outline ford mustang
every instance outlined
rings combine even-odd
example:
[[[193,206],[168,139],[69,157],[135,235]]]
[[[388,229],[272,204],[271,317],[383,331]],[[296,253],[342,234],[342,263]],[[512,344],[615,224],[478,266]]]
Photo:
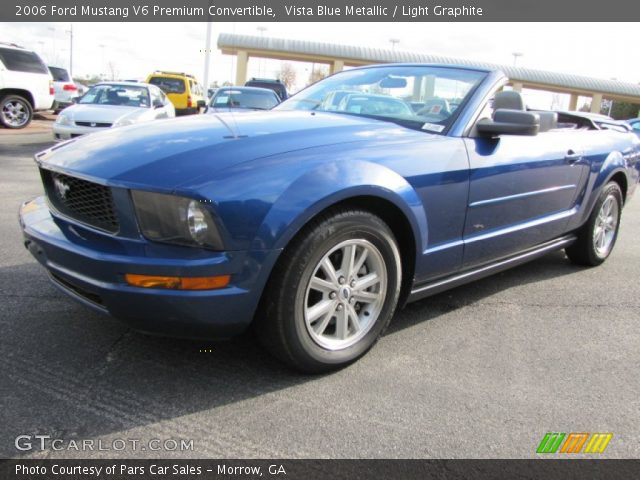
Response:
[[[527,110],[519,93],[504,88],[508,80],[500,71],[437,65],[383,65],[348,70],[319,81],[268,112],[224,113],[111,129],[60,144],[35,156],[46,195],[22,204],[20,215],[25,245],[47,271],[56,286],[81,303],[122,320],[140,331],[195,338],[230,337],[253,326],[263,344],[276,356],[305,373],[337,369],[361,357],[382,335],[397,307],[563,248],[574,263],[595,266],[606,260],[616,243],[622,208],[638,185],[640,142],[633,134],[599,129],[583,115]]]

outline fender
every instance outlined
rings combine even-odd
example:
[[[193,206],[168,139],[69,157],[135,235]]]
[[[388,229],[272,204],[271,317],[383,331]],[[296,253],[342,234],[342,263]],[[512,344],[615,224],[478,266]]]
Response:
[[[360,196],[373,196],[389,201],[402,211],[411,226],[416,244],[416,251],[421,252],[426,248],[428,237],[428,225],[425,211],[417,193],[405,179],[393,171],[381,165],[360,160],[334,161],[316,166],[299,177],[283,192],[273,205],[259,229],[253,244],[272,249],[283,249],[300,229],[317,214],[335,204],[347,199]]]
[[[631,188],[631,181],[627,167],[627,163],[623,154],[618,151],[613,151],[607,155],[602,163],[596,162],[592,163],[591,167],[590,178],[587,182],[587,193],[584,199],[580,214],[572,223],[571,227],[578,228],[582,226],[588,219],[591,213],[603,187],[618,173],[624,173],[628,188]]]

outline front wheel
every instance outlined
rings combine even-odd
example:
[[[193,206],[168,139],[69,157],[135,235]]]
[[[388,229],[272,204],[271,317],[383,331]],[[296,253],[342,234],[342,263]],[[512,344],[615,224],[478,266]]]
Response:
[[[603,189],[586,224],[582,228],[578,234],[576,242],[566,249],[567,255],[572,262],[580,265],[595,266],[599,265],[605,261],[612,251],[618,236],[622,206],[622,192],[617,182],[610,182]]]
[[[259,338],[273,354],[299,370],[310,373],[324,372],[340,368],[359,358],[371,348],[388,325],[397,305],[401,283],[401,265],[399,251],[393,233],[381,219],[367,211],[345,210],[324,216],[308,225],[283,253],[265,293],[261,315],[257,323]]]

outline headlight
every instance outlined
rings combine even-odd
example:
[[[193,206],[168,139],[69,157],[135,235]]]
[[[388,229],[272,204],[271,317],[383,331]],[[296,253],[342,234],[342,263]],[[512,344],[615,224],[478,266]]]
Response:
[[[113,124],[113,127],[120,127],[130,125],[131,125],[136,122],[135,121],[131,119],[125,119],[118,121]]]
[[[211,214],[206,205],[197,200],[173,195],[162,194],[132,190],[132,195],[140,227],[144,236],[150,240],[181,245],[196,246],[218,250],[223,250],[223,244],[218,230]]]
[[[56,120],[56,123],[66,126],[72,125],[72,122],[70,117],[66,115],[62,114],[59,114]]]

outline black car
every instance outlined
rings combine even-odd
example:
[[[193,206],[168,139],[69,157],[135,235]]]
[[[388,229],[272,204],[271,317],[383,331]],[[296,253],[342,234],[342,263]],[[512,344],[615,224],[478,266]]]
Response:
[[[218,89],[210,101],[208,106],[207,113],[218,113],[226,111],[255,110],[269,110],[280,103],[280,99],[276,93],[272,90],[264,88],[250,87],[223,87]]]
[[[287,99],[289,95],[288,94],[285,85],[278,79],[251,78],[250,80],[245,83],[245,86],[250,87],[266,88],[274,91],[280,98],[283,101]]]

